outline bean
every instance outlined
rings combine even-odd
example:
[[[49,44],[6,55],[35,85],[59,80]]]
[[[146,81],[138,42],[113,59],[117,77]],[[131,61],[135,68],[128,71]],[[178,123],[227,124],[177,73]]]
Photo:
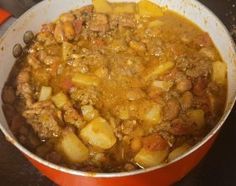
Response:
[[[60,20],[63,22],[67,22],[67,21],[71,22],[75,20],[75,16],[71,13],[64,13],[60,15]]]
[[[20,135],[18,139],[21,144],[26,145],[27,145],[27,139],[24,135]]]
[[[192,82],[188,79],[185,79],[181,80],[177,83],[176,88],[179,92],[184,92],[190,90],[192,87]]]
[[[166,140],[163,139],[160,135],[156,133],[157,134],[153,134],[148,136],[143,139],[143,147],[148,150],[153,151],[160,150],[164,150],[168,148],[169,146]]]
[[[188,109],[192,106],[193,100],[193,96],[191,92],[188,91],[184,93],[181,98],[181,105],[183,110],[187,110]]]
[[[14,87],[9,86],[5,86],[3,89],[2,95],[2,99],[4,103],[12,104],[15,100],[16,99],[15,92],[13,88]]]
[[[3,104],[2,108],[5,116],[8,123],[11,123],[12,120],[14,115],[15,115],[16,111],[12,105],[8,104]]]
[[[104,154],[105,153],[97,153],[94,158],[95,158],[95,161],[100,162],[105,162],[107,160]]]
[[[169,99],[171,100],[168,100],[164,108],[164,118],[167,120],[172,120],[177,117],[180,111],[180,106],[178,101],[174,99]]]
[[[75,31],[72,23],[67,21],[68,22],[64,22],[63,27],[66,38],[70,40],[73,40],[75,36]]]
[[[35,148],[40,144],[40,140],[39,139],[33,132],[34,131],[30,131],[29,136],[28,134],[28,139],[31,147],[34,148]]]
[[[198,96],[202,96],[205,92],[205,90],[207,87],[207,83],[208,83],[207,79],[202,78],[198,78],[195,84],[194,85],[193,89],[193,93]]]
[[[20,57],[23,52],[23,48],[22,48],[21,44],[17,43],[19,44],[16,44],[14,45],[12,53],[15,58]]]
[[[19,133],[25,136],[28,136],[29,132],[29,127],[28,129],[25,125],[21,125],[21,127],[19,129]]]
[[[126,163],[124,167],[125,170],[130,171],[135,170],[135,166],[134,165],[130,163]]]
[[[131,149],[135,152],[139,151],[141,149],[142,145],[141,139],[136,137],[137,138],[133,138],[131,142]]]
[[[52,149],[52,145],[47,143],[45,143],[41,145],[36,148],[36,154],[41,157],[43,157],[48,153],[50,153],[48,152]]]
[[[62,23],[57,23],[54,31],[54,36],[56,40],[58,43],[62,43],[65,39],[63,28],[63,27]]]
[[[54,151],[46,155],[46,160],[47,160],[56,164],[59,164],[61,162],[62,158],[60,154]]]
[[[23,40],[25,44],[29,44],[34,38],[34,33],[31,31],[26,31],[23,37]]]
[[[21,127],[25,122],[24,118],[20,115],[18,114],[14,116],[11,122],[10,129],[11,129],[13,133],[17,133]]]

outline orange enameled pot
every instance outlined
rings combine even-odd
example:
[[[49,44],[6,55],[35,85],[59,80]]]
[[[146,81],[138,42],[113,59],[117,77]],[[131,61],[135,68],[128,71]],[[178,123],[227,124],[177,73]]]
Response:
[[[87,173],[84,175],[78,175],[68,174],[63,172],[59,170],[54,169],[44,165],[30,158],[28,158],[35,167],[36,167],[49,178],[54,181],[60,185],[69,186],[75,185],[84,186],[165,186],[170,185],[178,181],[182,178],[194,167],[195,167],[208,151],[213,143],[217,135],[215,135],[206,143],[198,149],[184,158],[180,161],[175,162],[161,168],[155,169],[149,171],[145,171],[141,173],[131,173],[124,176],[114,176],[107,174],[109,177],[105,178],[97,177],[95,173]]]
[[[236,53],[234,43],[225,27],[217,17],[210,11],[196,0],[154,0],[152,1],[162,6],[166,6],[170,9],[175,11],[191,20],[204,30],[209,33],[220,53],[228,68],[228,86],[227,101],[224,113],[220,120],[208,135],[201,141],[184,154],[171,162],[154,167],[145,169],[122,173],[90,173],[68,169],[48,162],[33,154],[18,143],[10,130],[3,114],[2,107],[0,110],[0,127],[6,138],[28,158],[34,166],[38,168],[42,173],[59,185],[103,186],[150,186],[155,185],[164,186],[172,184],[184,177],[204,156],[210,148],[216,137],[219,130],[223,124],[231,110],[235,101],[236,93]],[[45,0],[32,8],[28,11],[15,22],[0,40],[0,91],[1,91],[15,60],[12,54],[12,48],[17,43],[23,44],[23,34],[28,30],[35,32],[39,31],[41,25],[57,18],[63,12],[86,5],[91,4],[91,0],[56,0],[58,1]],[[0,100],[0,105],[2,105],[2,100]],[[127,2],[132,0],[123,0]]]

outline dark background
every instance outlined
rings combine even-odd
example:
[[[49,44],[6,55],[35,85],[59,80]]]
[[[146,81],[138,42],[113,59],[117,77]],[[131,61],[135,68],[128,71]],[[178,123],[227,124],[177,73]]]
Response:
[[[193,170],[184,178],[180,182],[175,185],[178,186],[236,186],[236,106],[235,106],[223,127],[215,143],[210,151],[207,155],[194,170]],[[17,149],[7,142],[0,131],[0,186],[52,186],[56,185],[40,174],[21,154]],[[225,24],[236,41],[236,0],[199,0],[212,10],[223,22]],[[0,0],[0,7],[2,3],[6,0]]]

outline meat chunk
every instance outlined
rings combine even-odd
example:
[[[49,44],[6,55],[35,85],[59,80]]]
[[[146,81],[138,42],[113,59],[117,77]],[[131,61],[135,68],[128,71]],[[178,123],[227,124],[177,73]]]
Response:
[[[54,23],[51,23],[47,24],[43,24],[41,30],[43,32],[48,32],[53,33],[53,32],[55,28],[55,24]]]
[[[25,101],[26,107],[30,107],[31,106],[33,102],[32,91],[31,87],[29,83],[30,77],[30,69],[28,68],[24,68],[24,70],[23,68],[19,74],[18,73],[17,80],[17,90],[16,94],[22,97]]]
[[[34,69],[38,69],[40,66],[40,61],[32,54],[28,56],[27,59],[28,64]]]
[[[130,28],[134,28],[136,25],[136,21],[134,16],[129,14],[119,15],[112,14],[114,15],[110,15],[110,17],[109,24],[111,29],[116,29],[118,26]]]
[[[138,124],[136,120],[124,120],[126,121],[122,122],[121,126],[121,130],[123,134],[129,135],[134,131],[135,127],[137,127]]]
[[[136,25],[135,17],[134,16],[129,14],[125,14],[125,15],[120,16],[119,21],[119,26],[131,28],[134,28]]]
[[[105,14],[101,14],[97,13],[98,14],[93,14],[93,16],[90,22],[89,27],[91,31],[102,32],[104,33],[109,30],[109,24],[107,16]]]
[[[64,120],[65,122],[75,126],[75,127],[80,128],[84,125],[84,123],[82,119],[82,117],[77,111],[71,104],[67,104],[63,106],[64,113],[63,118],[64,116]]]
[[[189,57],[183,56],[185,57],[179,57],[176,61],[176,65],[177,69],[182,71],[187,73],[186,74],[186,75],[192,78],[196,78],[200,76],[202,76],[206,77],[211,73],[212,69],[212,61],[208,58],[204,58],[199,55],[194,55],[196,56]]]
[[[29,108],[23,112],[23,116],[25,117],[27,122],[32,126],[34,130],[38,135],[41,139],[46,139],[59,136],[61,132],[61,129],[58,122],[59,122],[59,120],[58,115],[57,115],[55,106],[49,101],[45,101],[43,102],[38,102],[34,104]]]
[[[109,24],[111,29],[116,29],[118,27],[119,23],[119,16],[114,14],[112,14],[108,17],[111,18],[109,20]]]
[[[91,87],[83,89],[78,89],[72,90],[71,94],[71,98],[76,101],[80,103],[80,105],[95,105],[98,101],[99,93],[95,88]]]
[[[194,60],[191,65],[191,68],[187,69],[186,73],[189,77],[196,78],[202,76],[207,77],[210,73],[212,70],[212,66],[210,61],[209,60],[205,60],[202,59],[198,60],[194,61],[196,60]]]
[[[164,54],[163,43],[160,39],[148,39],[144,40],[144,41],[147,47],[147,49],[150,53],[150,54],[154,56],[158,56],[158,57]]]
[[[194,130],[192,125],[190,124],[185,123],[181,118],[176,118],[178,119],[173,120],[171,123],[170,131],[169,132],[173,134],[178,136],[185,135],[189,134]]]

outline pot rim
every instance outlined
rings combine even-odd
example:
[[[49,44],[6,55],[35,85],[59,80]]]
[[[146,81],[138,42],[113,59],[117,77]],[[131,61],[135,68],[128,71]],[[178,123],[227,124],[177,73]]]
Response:
[[[28,150],[17,141],[14,137],[9,134],[7,130],[3,127],[1,123],[0,124],[0,128],[3,133],[5,136],[6,140],[13,144],[13,145],[25,155],[43,165],[59,171],[73,175],[80,176],[90,177],[103,178],[110,178],[130,176],[146,173],[159,169],[166,167],[186,157],[198,149],[202,146],[216,134],[222,126],[230,113],[233,107],[236,100],[236,93],[235,93],[232,100],[221,118],[213,129],[199,142],[193,146],[185,153],[178,157],[172,161],[148,168],[136,170],[128,172],[107,173],[85,172],[83,171],[70,169],[47,161],[34,154]],[[222,27],[229,37],[230,38],[230,42],[234,49],[234,53],[236,54],[236,45],[227,28],[226,27],[218,17],[207,7],[198,1],[194,2],[202,9],[207,12],[216,19],[216,20]],[[19,19],[21,19],[26,16],[39,6],[44,3],[46,1],[42,1],[31,8],[22,15]],[[8,34],[12,27],[13,28],[18,21],[17,19],[8,29],[3,35],[0,39],[1,44],[5,37]]]

